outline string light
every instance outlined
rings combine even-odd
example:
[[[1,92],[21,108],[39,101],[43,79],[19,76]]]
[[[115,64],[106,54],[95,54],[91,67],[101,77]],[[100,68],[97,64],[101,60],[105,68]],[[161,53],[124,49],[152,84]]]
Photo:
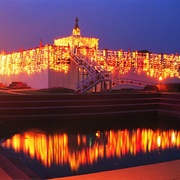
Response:
[[[168,77],[175,77],[180,78],[180,57],[177,53],[175,54],[157,54],[146,51],[144,52],[142,51],[126,52],[122,50],[117,51],[109,50],[98,50],[99,38],[82,37],[80,33],[80,29],[78,25],[78,20],[76,17],[76,23],[71,36],[58,39],[54,39],[54,45],[45,45],[43,46],[41,42],[39,47],[33,49],[25,50],[21,50],[17,52],[13,52],[6,55],[4,51],[1,52],[0,57],[0,75],[20,75],[21,73],[25,73],[29,75],[36,73],[40,73],[44,70],[49,69],[59,72],[67,73],[69,71],[70,63],[71,53],[74,53],[79,56],[84,56],[92,61],[95,61],[102,66],[101,67],[112,73],[112,77],[118,73],[119,75],[128,73],[132,67],[137,74],[145,73],[148,76],[157,78],[162,77],[162,79],[166,79]]]

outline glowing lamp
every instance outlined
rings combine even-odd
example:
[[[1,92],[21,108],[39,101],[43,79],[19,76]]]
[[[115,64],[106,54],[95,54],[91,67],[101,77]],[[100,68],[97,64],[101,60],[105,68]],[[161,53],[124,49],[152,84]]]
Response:
[[[163,79],[161,75],[159,78],[159,81],[162,81]]]

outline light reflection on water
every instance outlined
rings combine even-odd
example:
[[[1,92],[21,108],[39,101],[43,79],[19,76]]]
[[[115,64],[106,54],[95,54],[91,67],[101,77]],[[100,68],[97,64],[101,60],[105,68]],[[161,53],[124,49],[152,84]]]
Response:
[[[77,133],[78,134],[57,133],[59,132],[52,133],[48,133],[43,131],[37,130],[30,130],[23,133],[13,135],[10,139],[8,139],[1,143],[1,146],[6,149],[11,149],[17,153],[23,153],[32,160],[36,160],[42,164],[46,169],[52,169],[55,165],[59,167],[68,166],[72,172],[77,172],[83,167],[92,166],[98,162],[103,160],[107,161],[115,158],[120,160],[127,156],[135,157],[139,154],[148,154],[152,152],[156,152],[175,149],[180,151],[180,131],[176,130],[161,130],[159,129],[155,130],[149,129],[140,128],[132,130],[125,129],[121,130],[116,130],[98,131],[91,133],[87,134],[83,134]],[[64,176],[62,172],[60,176]]]

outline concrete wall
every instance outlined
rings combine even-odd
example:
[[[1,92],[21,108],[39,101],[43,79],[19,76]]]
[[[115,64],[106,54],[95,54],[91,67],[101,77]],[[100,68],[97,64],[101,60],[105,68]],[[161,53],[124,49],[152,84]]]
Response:
[[[134,71],[136,70],[133,68],[131,68],[127,73],[121,74],[118,72],[118,69],[114,70],[112,76],[113,78],[117,77],[121,78],[132,79],[142,81],[152,82],[157,84],[161,82],[159,81],[158,77],[153,77],[149,76],[144,72],[140,73],[140,74]],[[162,79],[161,83],[180,83],[180,79],[176,77],[168,77],[164,79]]]
[[[9,76],[5,75],[1,75],[0,78],[0,82],[4,84],[5,86],[9,86],[12,82],[22,82],[26,84],[33,89],[53,88],[56,87],[63,87],[73,89],[75,90],[76,88],[76,84],[78,81],[78,68],[76,64],[75,64],[71,61],[69,66],[69,70],[67,72],[61,71],[62,72],[49,69],[44,70],[39,73],[30,74],[30,75],[23,73],[22,73],[18,75],[11,75]]]
[[[78,81],[78,71],[77,67],[78,68],[76,64],[75,64],[71,61],[70,60],[69,70],[67,72],[61,71],[61,72],[49,69],[48,83],[48,87],[50,88],[59,87],[63,87],[76,90],[76,84]]]
[[[0,78],[0,82],[7,86],[8,86],[13,82],[22,82],[28,84],[26,85],[32,88],[37,89],[47,88],[48,86],[48,70],[43,70],[42,72],[38,73],[36,73],[29,75],[25,73],[22,73],[18,75],[12,75],[8,76],[6,75],[1,75]]]
[[[113,78],[117,77],[121,78],[128,79],[136,80],[140,82],[143,81],[147,82],[147,84],[151,84],[152,83],[157,85],[161,85],[169,83],[180,83],[180,79],[179,79],[175,77],[167,77],[166,79],[162,79],[162,81],[159,80],[158,77],[153,77],[147,76],[145,72],[143,72],[139,74],[137,72],[136,73],[132,67],[131,70],[128,72],[124,74],[119,74],[118,71],[114,71],[113,75],[112,76]],[[121,83],[120,84],[115,86],[115,87],[112,88],[114,89],[129,88],[138,89],[142,89],[145,87],[143,86],[139,86],[131,84]]]

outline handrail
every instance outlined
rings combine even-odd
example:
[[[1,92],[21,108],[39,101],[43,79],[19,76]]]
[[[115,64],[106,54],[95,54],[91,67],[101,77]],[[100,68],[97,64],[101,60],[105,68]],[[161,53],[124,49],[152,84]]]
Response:
[[[103,76],[99,73],[95,74],[92,74],[90,75],[86,78],[76,84],[76,89],[77,93],[79,90],[82,94],[83,93],[90,89],[100,82],[101,80],[102,82]]]
[[[144,81],[134,79],[122,78],[117,77],[113,79],[112,82],[112,86],[115,86],[121,84],[130,84],[135,86],[139,86],[152,85],[157,85],[155,83]]]
[[[107,80],[111,81],[111,72],[109,71],[104,70],[97,62],[83,55],[82,54],[77,56],[77,55],[70,53],[70,55],[74,62],[79,66],[85,68],[88,73],[88,75],[87,77],[76,84],[76,92],[80,92],[83,93],[90,89],[96,85],[103,80],[103,81],[107,81]]]

